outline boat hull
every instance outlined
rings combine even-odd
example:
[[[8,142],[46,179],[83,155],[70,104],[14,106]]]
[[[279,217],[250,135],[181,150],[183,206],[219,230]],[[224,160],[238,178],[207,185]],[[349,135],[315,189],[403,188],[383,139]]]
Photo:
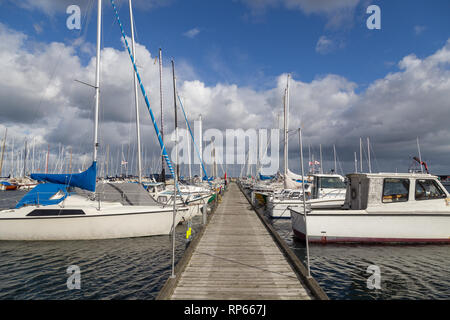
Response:
[[[304,240],[307,227],[308,241],[319,243],[450,243],[450,214],[430,214],[426,213],[422,214],[397,214],[393,213],[373,214],[362,211],[358,213],[346,214],[344,213],[340,214],[323,212],[318,214],[314,211],[306,216],[307,225],[306,225],[303,213],[291,209],[291,222],[294,235],[298,238]]]
[[[173,218],[173,213],[171,210],[161,211],[138,211],[134,208],[132,212],[123,211],[112,214],[101,213],[72,216],[33,217],[11,218],[0,218],[0,240],[84,240],[105,239],[138,237],[160,235],[167,235],[171,233]],[[182,215],[178,214],[176,220],[176,225],[180,222]]]
[[[293,201],[291,202],[269,202],[267,208],[268,215],[272,218],[277,219],[290,219],[291,217],[290,211],[288,207],[295,207],[300,205],[300,201],[298,202]]]
[[[17,190],[17,185],[0,185],[0,190],[3,191],[8,191]]]

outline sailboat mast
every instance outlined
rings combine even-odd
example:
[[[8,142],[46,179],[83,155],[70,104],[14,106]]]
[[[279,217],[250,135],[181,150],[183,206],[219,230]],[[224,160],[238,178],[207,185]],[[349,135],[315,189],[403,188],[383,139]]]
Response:
[[[48,171],[49,157],[49,150],[50,148],[48,143],[48,148],[46,158],[46,168],[45,172],[47,175]]]
[[[320,151],[320,174],[323,174],[323,164],[322,153],[322,149],[321,144],[319,145]]]
[[[336,150],[335,145],[333,145],[334,155],[334,173],[337,174],[337,163],[336,154]]]
[[[27,140],[25,140],[24,156],[24,164],[23,177],[26,177],[26,170],[27,154]]]
[[[99,107],[100,89],[99,85],[100,79],[100,55],[101,33],[101,29],[102,7],[102,0],[98,0],[98,4],[97,27],[97,34],[96,57],[96,65],[95,88],[95,100],[94,123],[94,144],[93,161],[95,162],[97,161],[98,145],[99,147],[98,136],[98,131],[99,111]]]
[[[32,157],[32,172],[36,171],[35,170],[35,149],[36,139],[34,136],[33,141]]]
[[[363,168],[362,155],[362,139],[360,136],[360,170],[361,174],[363,172]]]
[[[371,163],[370,150],[370,146],[369,137],[367,137],[368,153],[368,159],[369,173],[372,173],[371,168]]]
[[[7,133],[7,128],[6,128],[4,137],[2,145],[1,159],[0,164],[0,177],[2,174],[3,164],[5,148]]]
[[[13,135],[13,138],[11,150],[11,166],[10,173],[11,177],[14,177],[14,140],[15,140]]]
[[[174,113],[175,131],[176,139],[175,143],[176,147],[176,150],[178,150],[178,132],[177,113],[177,101],[176,96],[177,98],[176,87],[176,79],[175,72],[174,61],[173,58],[171,62],[172,64],[173,86],[174,94]],[[179,178],[179,169],[178,152],[176,152],[176,174],[178,180]]]
[[[288,73],[287,81],[287,85],[285,90],[284,103],[284,174],[287,175],[288,165],[288,128],[289,124],[288,120],[289,106],[289,80],[290,76]]]
[[[257,156],[256,163],[255,178],[259,180],[259,176],[260,162],[260,130],[257,130],[257,145],[256,152]]]
[[[174,272],[175,266],[175,243],[176,239],[175,234],[176,233],[175,226],[176,228],[175,222],[175,218],[177,213],[176,204],[177,200],[178,182],[179,174],[178,151],[178,133],[177,118],[176,87],[176,82],[174,64],[173,58],[172,60],[173,86],[174,94],[175,128],[175,142],[176,164],[175,173],[173,174],[174,182],[173,206],[173,213],[172,236],[172,273],[171,277],[174,278],[175,276]]]
[[[191,147],[190,142],[189,131],[187,120],[186,118],[186,130],[187,148],[187,155],[189,160],[188,161],[188,168],[189,180],[190,180],[192,176],[191,165]]]
[[[141,153],[141,149],[140,126],[139,109],[138,98],[137,77],[133,68],[134,91],[135,100],[136,122],[137,146],[137,155],[138,175],[139,183],[142,183],[142,174]],[[134,33],[134,25],[133,18],[132,1],[130,0],[129,1],[130,20],[131,28],[132,54],[136,62],[135,44]]]
[[[160,132],[162,141],[164,144],[164,128],[163,123],[164,125],[163,116],[163,99],[162,78],[162,51],[160,47],[159,52],[159,68],[160,88],[160,101],[161,121],[161,125]],[[161,155],[161,176],[160,180],[161,182],[165,182],[165,164],[164,155]]]
[[[200,113],[199,118],[199,151],[200,157],[199,172],[199,176],[201,180],[203,176],[202,169],[202,164],[203,152],[203,148],[202,123],[202,117]]]

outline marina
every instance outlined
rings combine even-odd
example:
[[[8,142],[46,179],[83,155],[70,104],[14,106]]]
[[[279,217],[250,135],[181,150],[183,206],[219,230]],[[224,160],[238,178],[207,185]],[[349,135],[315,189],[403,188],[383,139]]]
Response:
[[[70,5],[56,0],[26,1],[22,5],[9,1],[0,3],[0,131],[0,300],[153,300],[156,304],[185,307],[185,315],[220,315],[219,300],[228,303],[259,301],[265,316],[270,301],[288,300],[301,316],[301,305],[334,300],[450,300],[450,150],[448,139],[450,76],[450,19],[441,15],[450,11],[450,3],[438,0],[431,6],[420,0],[402,9],[392,2],[369,6],[363,1],[323,1],[314,5],[308,1],[178,1],[86,0]],[[394,33],[392,11],[415,17],[424,13],[423,26],[413,18]],[[385,13],[382,30],[380,5]]]

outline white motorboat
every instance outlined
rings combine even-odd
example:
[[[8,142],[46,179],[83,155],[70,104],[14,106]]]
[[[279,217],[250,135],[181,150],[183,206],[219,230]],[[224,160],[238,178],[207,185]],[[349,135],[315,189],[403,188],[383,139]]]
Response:
[[[381,242],[396,243],[450,243],[450,201],[449,194],[440,182],[437,177],[429,174],[413,173],[388,173],[368,174],[347,174],[348,181],[344,204],[338,208],[332,209],[317,208],[306,206],[306,210],[302,207],[290,207],[292,228],[295,236],[304,240],[307,233],[309,242],[331,243],[336,242],[350,242],[377,243]]]
[[[330,208],[339,207],[344,203],[345,195],[345,180],[343,176],[335,174],[311,174],[307,179],[308,183],[305,183],[306,202],[314,207]],[[289,207],[294,207],[303,206],[303,200],[302,187],[298,189],[284,189],[279,193],[272,196],[268,202],[267,208],[269,216],[273,218],[291,218]]]

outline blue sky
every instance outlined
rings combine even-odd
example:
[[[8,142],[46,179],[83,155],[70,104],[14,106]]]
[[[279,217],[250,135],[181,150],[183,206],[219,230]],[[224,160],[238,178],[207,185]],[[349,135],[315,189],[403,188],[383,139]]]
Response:
[[[240,1],[172,0],[167,4],[145,9],[138,2],[135,9],[135,18],[138,42],[143,43],[154,55],[161,46],[165,57],[187,62],[194,67],[201,80],[210,85],[220,82],[265,89],[273,84],[275,77],[284,72],[292,72],[297,79],[309,81],[327,74],[338,74],[358,84],[360,90],[371,82],[396,69],[396,65],[402,57],[414,52],[419,57],[427,56],[444,45],[449,36],[450,24],[450,2],[445,0],[423,1],[384,1],[360,2],[354,9],[354,14],[340,25],[330,27],[326,25],[330,17],[322,13],[306,13],[299,9],[288,9],[282,5],[267,8],[262,12],[254,13],[249,5]],[[80,35],[80,31],[65,28],[66,13],[59,11],[50,15],[37,9],[25,10],[8,1],[1,2],[0,21],[14,29],[22,31],[37,41],[60,41],[69,42]],[[120,47],[120,33],[113,16],[109,0],[104,0],[104,46]],[[381,9],[381,30],[368,30],[365,21],[370,15],[365,13],[368,4],[378,4]],[[335,42],[334,47],[325,53],[316,52],[316,46],[321,35]],[[88,41],[95,43],[95,6],[87,30],[82,29],[81,34],[86,33]],[[124,26],[129,27],[127,0],[117,1]],[[183,34],[196,28],[199,32],[191,38]],[[34,25],[41,25],[41,33],[36,32]]]

